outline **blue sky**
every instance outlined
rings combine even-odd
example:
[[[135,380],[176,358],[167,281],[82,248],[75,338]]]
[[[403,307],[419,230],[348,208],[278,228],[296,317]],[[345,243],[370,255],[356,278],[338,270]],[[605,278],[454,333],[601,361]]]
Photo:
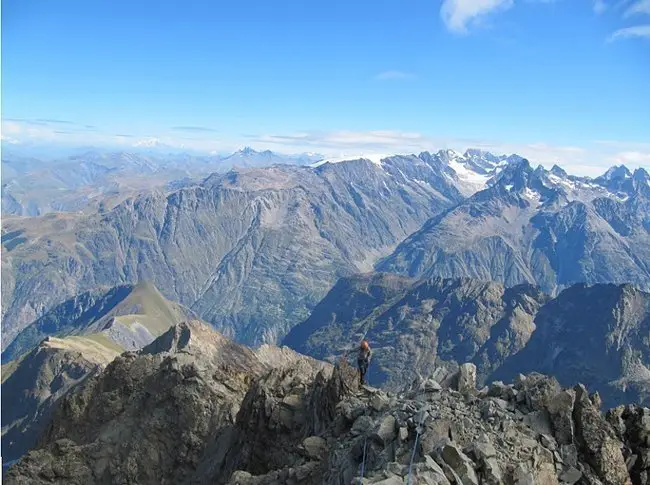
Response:
[[[506,152],[516,151],[541,163],[561,162],[579,172],[595,172],[612,163],[650,166],[650,0],[331,0],[327,2],[296,0],[261,1],[137,0],[86,1],[6,0],[2,1],[2,134],[4,143],[132,144],[154,142],[207,150],[230,150],[246,145],[283,152],[316,151],[328,154],[364,151],[399,152],[478,146]]]

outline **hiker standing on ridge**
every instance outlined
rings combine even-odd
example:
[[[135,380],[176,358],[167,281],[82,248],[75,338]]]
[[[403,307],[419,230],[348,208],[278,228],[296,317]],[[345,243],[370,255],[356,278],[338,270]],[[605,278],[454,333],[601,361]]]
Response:
[[[364,339],[361,343],[358,350],[357,362],[359,371],[360,385],[365,385],[365,376],[367,372],[371,357],[372,353],[369,346],[368,341]]]

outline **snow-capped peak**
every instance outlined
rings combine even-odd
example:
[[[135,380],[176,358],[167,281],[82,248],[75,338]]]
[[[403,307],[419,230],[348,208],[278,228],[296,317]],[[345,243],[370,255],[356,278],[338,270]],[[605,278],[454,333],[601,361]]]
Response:
[[[438,152],[438,157],[452,169],[455,173],[460,185],[459,189],[466,195],[470,195],[478,191],[485,189],[494,178],[504,169],[509,165],[518,162],[519,158],[507,157],[503,155],[497,156],[491,153],[478,149],[469,149],[462,155],[453,150],[442,150]]]

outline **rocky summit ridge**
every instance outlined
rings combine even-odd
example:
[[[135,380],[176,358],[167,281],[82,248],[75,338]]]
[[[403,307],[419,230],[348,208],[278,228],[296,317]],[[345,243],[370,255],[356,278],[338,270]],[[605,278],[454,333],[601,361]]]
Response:
[[[517,377],[512,385],[498,382],[477,391],[475,365],[463,364],[454,373],[435,372],[425,379],[417,379],[397,393],[359,386],[355,371],[344,361],[332,366],[284,349],[266,345],[256,351],[235,343],[197,321],[177,325],[139,352],[128,351],[115,359],[102,373],[89,377],[62,400],[36,447],[6,472],[5,482],[11,484],[204,484],[256,485],[269,484],[436,484],[440,485],[519,484],[647,485],[650,474],[650,409],[629,405],[601,413],[599,394],[590,394],[583,385],[563,389],[556,380],[537,374]]]

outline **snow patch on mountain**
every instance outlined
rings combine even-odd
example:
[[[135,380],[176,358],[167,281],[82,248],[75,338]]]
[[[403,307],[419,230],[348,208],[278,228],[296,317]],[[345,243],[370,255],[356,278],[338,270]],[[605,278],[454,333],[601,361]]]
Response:
[[[523,193],[523,197],[538,204],[542,203],[541,202],[541,195],[539,192],[535,191],[528,187],[525,187]]]
[[[458,178],[467,184],[475,185],[479,190],[484,189],[491,176],[478,173],[470,169],[456,158],[449,160],[448,165],[455,171]]]

